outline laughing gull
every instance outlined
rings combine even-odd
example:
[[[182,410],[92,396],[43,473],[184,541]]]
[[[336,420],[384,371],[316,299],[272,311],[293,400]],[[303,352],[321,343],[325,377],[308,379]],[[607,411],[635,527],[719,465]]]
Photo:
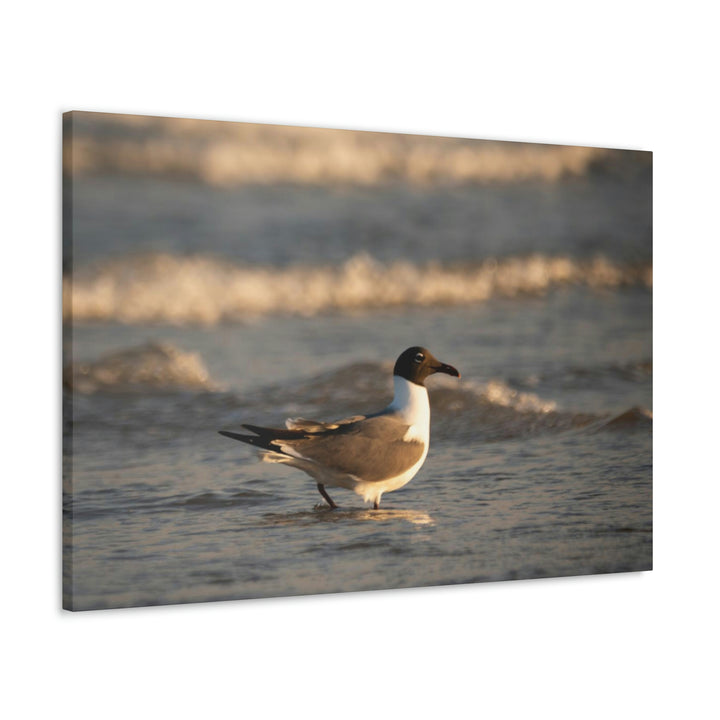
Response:
[[[286,429],[269,428],[243,424],[254,436],[225,431],[218,431],[223,435],[261,448],[261,459],[267,462],[282,463],[302,470],[316,480],[319,492],[332,508],[338,507],[325,490],[326,485],[353,490],[378,510],[382,494],[402,488],[414,477],[424,463],[429,448],[430,410],[427,390],[424,383],[429,375],[440,372],[459,378],[460,374],[454,367],[440,362],[425,348],[416,346],[406,350],[398,357],[393,370],[394,400],[384,410],[367,416],[360,415],[328,423],[298,418],[286,420]]]

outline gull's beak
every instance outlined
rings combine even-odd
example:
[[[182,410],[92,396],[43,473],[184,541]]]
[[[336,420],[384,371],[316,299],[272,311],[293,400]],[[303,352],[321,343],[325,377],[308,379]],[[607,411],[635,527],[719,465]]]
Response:
[[[444,373],[456,377],[460,378],[461,376],[458,370],[454,367],[444,363],[442,363],[438,366],[433,366],[433,371],[439,373]]]

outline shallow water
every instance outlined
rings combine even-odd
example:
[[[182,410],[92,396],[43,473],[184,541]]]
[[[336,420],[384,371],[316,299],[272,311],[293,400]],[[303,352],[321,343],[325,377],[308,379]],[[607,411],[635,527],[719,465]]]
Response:
[[[641,570],[652,568],[652,293],[645,281],[624,283],[555,282],[541,290],[494,294],[481,301],[334,310],[325,307],[304,315],[269,311],[235,322],[118,322],[118,317],[74,322],[66,377],[65,604],[73,610]],[[439,231],[422,224],[423,194],[416,190],[347,192],[327,205],[327,192],[284,189],[291,209],[301,204],[306,227],[331,239],[326,261],[344,263],[366,247],[360,229],[341,242],[347,218],[367,217],[367,207],[396,208],[373,216],[378,232],[392,239],[394,227],[409,222],[398,234],[409,238],[416,223],[424,228],[413,247],[389,242],[377,259],[384,264],[407,256],[416,265],[521,257],[528,247],[548,258],[558,253],[581,263],[596,240],[610,263],[650,265],[648,205],[637,207],[648,188],[624,188],[603,177],[597,194],[591,185],[547,188],[530,186],[495,188],[483,202],[483,190],[444,191],[435,202],[454,211],[449,242],[433,242]],[[280,425],[288,415],[330,420],[380,409],[390,400],[392,362],[404,348],[420,343],[462,372],[462,380],[437,376],[429,380],[432,411],[431,449],[425,465],[408,486],[384,496],[380,511],[369,510],[360,497],[341,489],[329,489],[340,509],[329,511],[309,478],[295,469],[258,463],[251,448],[216,434],[219,429],[238,430],[243,422]],[[99,219],[111,217],[117,198],[139,197],[132,181],[115,179],[76,188],[76,211],[81,221],[73,261],[79,275],[93,262],[101,269],[142,247],[176,256],[199,252],[198,227],[212,226],[212,215],[197,209],[193,234],[149,213],[139,200],[125,206],[128,244],[120,224],[106,237]],[[264,249],[253,230],[263,224],[237,210],[253,204],[230,191],[201,189],[204,207],[227,208],[201,246],[202,255],[234,262],[271,263],[275,274],[303,259],[282,238]],[[548,215],[543,226],[553,241],[530,240],[531,220],[496,222],[486,245],[478,239],[482,219],[497,211],[498,203],[515,207],[518,218]],[[193,186],[155,181],[148,195],[161,207],[173,197],[193,197]],[[248,193],[261,208],[280,201],[277,187]],[[607,205],[615,212],[599,226],[608,242],[593,233],[590,220]],[[559,203],[574,220],[564,224],[552,213]],[[148,241],[166,228],[161,248]],[[288,211],[287,232],[297,213]]]
[[[468,333],[468,311],[440,313],[430,325],[434,351],[463,370],[463,379],[431,378],[432,445],[425,467],[407,487],[385,496],[377,514],[364,507],[361,498],[343,489],[330,490],[340,509],[328,512],[310,479],[296,470],[256,462],[253,450],[216,434],[219,429],[239,429],[242,422],[281,424],[288,415],[329,419],[382,408],[391,397],[390,364],[367,360],[370,347],[393,352],[420,332],[406,315],[304,320],[290,332],[288,319],[269,318],[248,349],[243,342],[244,329],[216,328],[186,335],[186,343],[206,357],[219,389],[195,391],[124,388],[122,392],[75,393],[73,405],[72,512],[72,582],[75,609],[309,593],[647,569],[651,566],[651,420],[641,412],[615,424],[607,424],[633,406],[651,408],[650,336],[636,331],[624,342],[617,328],[619,297],[613,297],[603,321],[593,298],[593,338],[582,351],[558,337],[542,352],[530,323],[527,338],[518,330],[506,348],[495,337],[508,320],[508,306],[485,309],[479,334],[489,339],[481,351],[476,333]],[[75,331],[77,353],[91,355],[111,346],[101,328],[88,326]],[[582,299],[571,294],[542,301],[533,310],[554,315],[563,304],[582,327]],[[313,328],[323,336],[313,342],[329,349],[316,368],[306,359],[308,335]],[[632,317],[648,311],[647,293],[629,293],[624,308]],[[147,330],[135,327],[120,332],[119,344],[139,342]],[[350,362],[337,363],[341,351]],[[526,319],[526,306],[515,308]],[[275,334],[283,337],[279,353]]]

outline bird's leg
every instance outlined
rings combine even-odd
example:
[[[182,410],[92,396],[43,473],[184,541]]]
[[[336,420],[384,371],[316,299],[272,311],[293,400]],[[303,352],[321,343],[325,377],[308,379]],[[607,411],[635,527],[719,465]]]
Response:
[[[376,510],[380,509],[379,508],[379,501],[376,500],[374,503],[373,509]]]
[[[324,485],[320,483],[317,483],[317,488],[320,493],[327,502],[332,509],[336,509],[338,507],[326,491]]]

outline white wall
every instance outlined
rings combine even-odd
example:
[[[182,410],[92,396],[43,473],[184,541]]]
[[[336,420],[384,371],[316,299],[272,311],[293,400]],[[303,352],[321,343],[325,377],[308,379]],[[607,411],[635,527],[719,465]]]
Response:
[[[670,716],[699,717],[710,706],[718,632],[715,608],[718,478],[715,448],[717,300],[711,297],[717,260],[717,45],[708,4],[690,1],[681,7],[651,3],[437,3],[182,3],[125,1],[108,5],[70,0],[61,4],[17,4],[5,9],[3,67],[3,214],[3,381],[11,403],[3,403],[2,585],[3,691],[0,702],[5,717],[140,718],[264,717],[277,715],[466,717],[646,717],[664,710]],[[655,151],[655,569],[652,573],[170,608],[71,614],[59,611],[59,365],[59,183],[60,113],[70,108],[634,148]]]

